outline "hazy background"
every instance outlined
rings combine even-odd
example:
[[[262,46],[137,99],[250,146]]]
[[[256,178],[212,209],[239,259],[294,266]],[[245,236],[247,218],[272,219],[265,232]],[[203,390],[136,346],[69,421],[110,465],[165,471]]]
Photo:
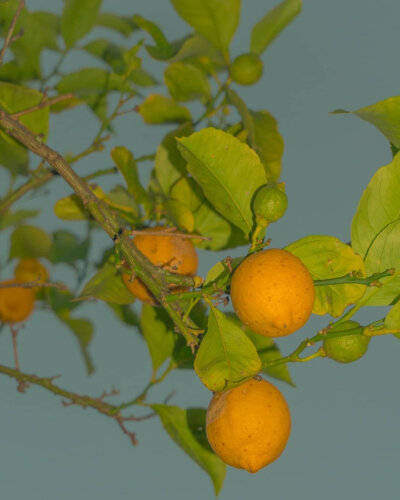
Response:
[[[282,178],[286,183],[290,206],[286,215],[269,233],[278,248],[308,234],[329,234],[348,242],[351,220],[363,189],[377,168],[391,160],[387,141],[371,126],[354,117],[329,115],[334,108],[355,109],[400,93],[399,26],[400,6],[398,0],[338,0],[334,2],[306,0],[302,14],[264,53],[265,74],[258,86],[239,90],[251,109],[269,109],[277,118],[286,144]],[[289,366],[297,388],[277,383],[291,406],[293,425],[290,441],[281,459],[255,475],[229,468],[220,499],[324,500],[394,498],[398,487],[398,463],[400,456],[398,367],[400,340],[389,337],[373,339],[366,357],[351,365],[340,365],[325,359]],[[135,449],[113,421],[89,409],[62,406],[59,398],[33,386],[25,395],[18,394],[15,381],[0,376],[0,495],[8,499],[155,500],[202,500],[213,497],[212,485],[206,474],[179,449],[162,428],[158,418],[133,425],[140,444]],[[138,394],[151,376],[148,351],[136,332],[118,323],[102,303],[84,306],[81,311],[96,322],[96,334],[91,349],[97,371],[88,379],[73,336],[59,322],[37,310],[19,336],[20,358],[23,370],[43,375],[63,374],[58,384],[73,391],[97,395],[114,386],[121,390],[121,400]],[[111,145],[126,145],[138,155],[151,153],[167,128],[143,126],[139,116],[129,115],[116,122],[117,136],[107,144],[107,153],[93,156],[76,166],[83,173],[111,166],[108,154]],[[63,152],[81,150],[92,138],[99,125],[82,107],[52,120],[49,144]],[[104,0],[102,9],[128,14],[138,13],[160,24],[170,40],[190,31],[167,1]],[[177,391],[171,403],[183,406],[207,406],[210,394],[192,372],[179,371],[150,393],[149,401],[160,402],[173,388]],[[248,49],[250,27],[277,2],[248,0],[243,3],[241,25],[232,45],[235,55]],[[59,223],[48,206],[70,190],[58,179],[33,199],[19,203],[19,207],[41,207],[48,210],[39,223],[51,231],[65,223]],[[278,342],[284,353],[289,353],[303,338],[328,323],[326,318],[314,317],[301,332]],[[28,8],[62,12],[61,0],[27,0]],[[0,335],[0,363],[13,365],[9,333]],[[224,255],[201,253],[201,274]],[[356,318],[366,322],[384,316],[383,310],[371,309]],[[6,260],[9,232],[0,238],[0,261]],[[69,280],[68,269],[58,266],[52,277]],[[63,70],[74,69],[77,63],[70,59]],[[79,232],[82,225],[78,222],[66,226]],[[146,65],[161,72],[163,64]],[[0,276],[5,280],[11,273],[11,267]],[[242,254],[242,250],[229,252],[231,256]],[[99,244],[106,245],[106,239],[99,236]],[[79,55],[77,64],[88,60]],[[2,172],[0,182],[7,178]]]

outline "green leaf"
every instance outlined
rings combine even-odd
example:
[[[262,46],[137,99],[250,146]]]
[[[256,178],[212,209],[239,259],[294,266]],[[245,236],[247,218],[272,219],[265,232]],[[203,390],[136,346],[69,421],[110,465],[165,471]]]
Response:
[[[255,112],[248,109],[246,104],[234,90],[228,88],[227,95],[231,103],[235,106],[241,117],[245,128],[248,134],[248,140],[249,144],[257,153],[265,169],[266,175],[269,181],[275,182],[279,179],[281,168],[281,161],[283,154],[284,145],[282,137],[278,130],[276,119],[267,111],[259,111]]]
[[[19,225],[13,232],[11,236],[11,243],[9,257],[11,258],[44,257],[48,257],[52,246],[52,241],[49,235],[42,229],[29,225]]]
[[[175,199],[167,199],[164,203],[164,207],[166,211],[169,218],[176,225],[184,230],[188,232],[193,232],[195,224],[193,215],[190,209],[180,201]]]
[[[84,260],[89,249],[90,241],[87,239],[81,241],[75,234],[65,230],[58,230],[53,233],[53,242],[49,258],[50,261],[54,263],[59,263],[61,262],[70,264],[75,262],[77,260]]]
[[[57,51],[59,49],[57,40],[60,30],[60,20],[59,16],[49,12],[41,11],[31,12],[31,19],[33,19],[35,24],[40,27],[40,36],[44,47]]]
[[[193,240],[194,246],[208,250],[220,250],[237,247],[246,244],[248,241],[243,232],[232,224],[217,212],[209,202],[205,200],[197,211],[193,212],[194,220],[194,231],[199,235],[211,238],[210,242],[206,240],[201,241]]]
[[[114,256],[111,256],[85,285],[78,298],[80,299],[95,298],[111,303],[121,305],[133,303],[134,298],[124,284],[121,277],[116,268]]]
[[[400,302],[398,302],[393,306],[392,306],[385,318],[385,327],[391,329],[400,329]]]
[[[219,494],[225,478],[226,466],[213,452],[210,447],[206,438],[205,427],[206,410],[197,408],[192,408],[184,409],[174,406],[170,406],[158,404],[154,404],[150,406],[159,416],[165,429],[173,440],[210,476],[214,486],[215,494]]]
[[[350,113],[370,123],[376,127],[395,147],[400,148],[400,131],[399,127],[400,115],[400,96],[396,96],[385,99],[374,104],[354,111],[348,111],[341,109],[336,110],[331,113],[335,114]]]
[[[8,113],[13,113],[28,109],[40,103],[43,97],[41,92],[10,83],[0,82],[0,107]],[[12,174],[23,174],[27,173],[28,159],[26,148],[3,132],[0,132],[0,163],[9,169]],[[48,132],[49,120],[49,106],[20,117],[19,121],[35,134],[42,137],[42,140],[46,140]]]
[[[88,349],[93,337],[93,325],[89,320],[81,318],[72,318],[71,315],[72,310],[79,306],[79,303],[73,300],[74,296],[69,291],[56,289],[57,288],[46,288],[44,292],[43,296],[46,301],[55,314],[72,332],[78,341],[79,345],[86,367],[88,374],[90,374],[94,371],[94,367]]]
[[[295,386],[290,375],[287,364],[282,364],[274,366],[268,366],[268,363],[282,357],[280,350],[272,338],[266,337],[255,333],[247,327],[243,327],[243,330],[253,343],[261,360],[262,366],[262,372],[271,377],[285,382],[292,386]]]
[[[400,269],[391,276],[379,279],[383,286],[379,287],[368,287],[362,299],[363,306],[386,306],[390,305],[398,300],[400,293]]]
[[[363,261],[361,257],[355,253],[353,249],[336,238],[329,236],[312,235],[301,239],[284,248],[298,257],[308,269],[314,280],[330,279],[343,276],[352,273],[362,276],[366,275]],[[349,283],[343,284],[315,286],[316,295],[312,313],[322,315],[327,313],[334,317],[340,317],[346,307],[358,301],[366,291],[366,285]]]
[[[200,207],[204,200],[204,196],[201,189],[197,183],[191,178],[187,177],[181,177],[173,186],[170,193],[171,198],[179,201],[187,207],[191,212],[195,211]]]
[[[206,276],[205,281],[203,286],[209,285],[213,283],[222,283],[224,284],[228,282],[229,278],[244,258],[245,257],[239,257],[235,258],[229,258],[229,268],[225,259],[216,263],[215,265],[210,268]]]
[[[29,159],[27,149],[15,140],[8,136],[4,133],[0,131],[0,165],[1,165],[7,168],[12,176],[21,175],[28,175],[28,169]]]
[[[162,190],[167,197],[173,184],[182,176],[187,175],[186,162],[182,157],[178,150],[175,138],[190,135],[193,131],[192,125],[190,122],[186,122],[167,134],[159,145],[157,149],[155,160],[155,174]]]
[[[143,30],[150,34],[156,46],[152,46],[146,45],[146,48],[150,55],[155,58],[161,60],[168,59],[174,55],[176,51],[175,47],[169,43],[165,36],[158,26],[154,23],[138,15],[134,15],[133,19],[137,26],[138,26]]]
[[[142,103],[137,110],[141,115],[145,122],[149,124],[178,123],[191,121],[191,115],[189,110],[185,107],[178,104],[172,99],[159,94],[150,94]]]
[[[211,391],[219,392],[239,385],[256,374],[261,370],[261,361],[253,344],[240,327],[230,318],[212,306],[209,316],[208,330],[200,345],[195,358],[194,367],[197,374],[204,385]]]
[[[264,167],[268,178],[270,182],[275,182],[279,179],[282,165],[282,159],[284,147],[283,139],[279,132],[276,119],[267,111],[249,111],[253,120],[254,131],[253,144],[252,146],[259,156]]]
[[[131,152],[125,147],[119,146],[121,147],[114,147],[111,152],[111,157],[115,163],[118,169],[122,174],[126,182],[129,191],[137,202],[149,207],[149,202],[147,193],[141,185],[138,173],[137,165]]]
[[[101,6],[102,0],[65,0],[63,14],[61,24],[61,31],[67,48],[74,46],[76,42],[90,32],[95,23]]]
[[[63,76],[56,87],[59,93],[65,93],[72,92],[81,97],[95,96],[97,99],[100,92],[107,93],[111,91],[122,91],[132,94],[134,92],[130,84],[118,75],[99,68],[85,68]]]
[[[129,326],[133,326],[140,327],[140,321],[136,313],[130,305],[123,305],[111,303],[108,303],[108,305],[118,319],[124,323]]]
[[[203,98],[211,98],[211,88],[208,80],[203,72],[195,66],[191,64],[180,62],[176,62],[169,65],[164,72],[164,79],[171,96],[178,101],[191,101]]]
[[[164,309],[155,307],[145,304],[143,304],[140,322],[142,333],[146,341],[152,361],[153,371],[154,376],[156,375],[157,371],[164,362],[172,356],[175,344],[175,335],[173,329],[173,325],[168,315]]]
[[[112,42],[106,39],[97,39],[89,43],[84,46],[83,49],[102,60],[111,66],[111,67],[116,73],[121,74],[123,73],[125,68],[124,55],[125,50]]]
[[[257,54],[261,54],[288,24],[300,13],[302,6],[302,0],[284,0],[269,12],[253,27],[251,35],[251,43],[250,47],[251,51]]]
[[[251,202],[254,194],[261,185],[266,184],[267,180],[264,169],[256,153],[248,146],[226,132],[213,128],[207,128],[193,134],[189,137],[177,139],[179,150],[188,163],[188,169],[203,190],[206,197],[221,214],[243,231],[246,235],[250,233],[254,225],[251,207]]]
[[[126,186],[116,185],[107,194],[104,198],[105,203],[106,203],[118,210],[120,214],[125,213],[130,213],[134,218],[139,218],[139,208],[137,203],[135,199],[129,191],[124,187]]]
[[[363,257],[368,274],[379,272],[392,267],[400,268],[400,256],[398,251],[400,244],[400,199],[398,195],[400,187],[400,154],[397,154],[391,163],[380,168],[374,175],[362,195],[355,215],[352,222],[351,233],[351,238],[353,249]]]
[[[88,349],[89,345],[92,341],[94,330],[93,325],[90,320],[79,318],[72,318],[68,316],[60,317],[60,318],[70,329],[74,334],[79,344],[80,348],[86,367],[87,372],[89,375],[94,372],[94,366],[90,355]]]
[[[12,226],[16,225],[25,220],[29,218],[37,216],[40,212],[36,210],[18,210],[14,212],[7,212],[0,215],[0,231]]]
[[[99,13],[96,19],[95,24],[98,26],[105,27],[117,32],[126,37],[129,37],[133,31],[137,29],[137,27],[133,21],[131,16],[122,16],[111,13]]]
[[[184,40],[177,53],[174,57],[170,59],[170,62],[175,62],[182,61],[190,63],[197,66],[208,73],[213,72],[217,72],[225,67],[225,62],[221,53],[212,46],[202,35],[195,34],[189,37]]]
[[[57,201],[54,206],[54,212],[56,216],[60,219],[65,220],[86,220],[91,218],[90,212],[85,208],[81,200],[75,194],[63,198]]]
[[[180,16],[200,34],[204,36],[211,44],[223,53],[227,54],[231,40],[236,31],[239,22],[240,12],[240,0],[192,0],[189,2],[186,0],[171,0],[172,4]]]
[[[131,71],[129,75],[129,80],[131,81],[136,85],[143,87],[148,87],[156,85],[159,82],[152,75],[142,68],[136,68]]]

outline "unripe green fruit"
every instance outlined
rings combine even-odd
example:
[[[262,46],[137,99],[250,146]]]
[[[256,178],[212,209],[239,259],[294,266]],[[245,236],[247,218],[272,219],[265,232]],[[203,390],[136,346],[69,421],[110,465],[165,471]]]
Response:
[[[323,343],[323,346],[327,357],[341,363],[349,363],[357,360],[363,356],[367,351],[370,338],[359,334],[352,334],[339,337],[329,337],[330,333],[328,333]],[[361,326],[357,322],[349,320],[339,324],[335,328],[331,328],[330,332],[350,330]]]
[[[256,83],[260,78],[262,74],[263,70],[263,64],[257,54],[251,53],[246,53],[248,54],[243,54],[235,58],[230,67],[230,75],[233,81],[239,84],[244,85],[250,85]]]
[[[259,226],[266,226],[270,223],[276,221],[282,217],[286,211],[288,204],[286,193],[274,185],[265,185],[259,189],[254,199],[253,206],[253,210],[256,217],[256,221]]]

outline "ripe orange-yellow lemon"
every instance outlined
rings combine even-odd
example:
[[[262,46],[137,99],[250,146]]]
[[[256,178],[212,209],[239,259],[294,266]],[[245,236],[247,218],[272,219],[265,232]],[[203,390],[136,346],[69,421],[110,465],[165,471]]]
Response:
[[[28,318],[34,309],[35,299],[35,294],[33,290],[29,288],[15,287],[10,287],[8,288],[0,288],[0,322],[7,323],[15,323],[23,321]],[[18,283],[18,280],[8,280],[1,283],[5,285]]]
[[[254,473],[277,459],[283,451],[289,438],[291,426],[291,421],[289,408],[281,392],[273,385],[265,380],[252,379],[239,386],[224,392],[214,394],[207,411],[206,422],[207,438],[214,452],[228,465]]]
[[[197,253],[191,241],[187,238],[169,232],[162,235],[146,234],[141,234],[134,237],[133,241],[138,250],[143,254],[155,265],[173,273],[189,276],[194,276],[197,270],[198,264],[198,258]],[[156,305],[156,301],[151,293],[148,289],[139,279],[135,278],[132,281],[129,274],[123,273],[122,277],[125,284],[130,291],[135,297],[144,302],[152,305]],[[144,230],[150,233],[165,231],[167,228],[160,226],[152,228]],[[175,287],[175,292],[182,291],[182,288]]]
[[[15,279],[21,282],[28,282],[37,281],[41,283],[48,281],[49,276],[46,267],[38,260],[34,258],[26,258],[20,260],[16,266],[14,272]]]
[[[232,303],[236,313],[243,323],[255,332],[268,337],[279,337],[289,335],[303,326],[308,320],[311,314],[315,297],[315,290],[313,280],[308,270],[298,257],[285,250],[279,249],[266,249],[245,258],[234,272],[230,291]]]

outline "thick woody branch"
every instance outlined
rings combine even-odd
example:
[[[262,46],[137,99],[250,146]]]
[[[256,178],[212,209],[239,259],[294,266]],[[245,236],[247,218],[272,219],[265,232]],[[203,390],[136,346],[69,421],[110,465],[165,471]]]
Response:
[[[161,302],[178,329],[184,336],[188,344],[192,347],[198,343],[196,336],[185,324],[182,318],[182,312],[179,304],[167,304],[163,298],[168,292],[168,282],[180,283],[187,286],[193,284],[193,280],[188,277],[182,277],[168,273],[156,267],[142,254],[137,249],[130,238],[104,203],[96,197],[84,180],[80,178],[60,154],[48,146],[40,142],[31,131],[22,124],[14,119],[4,111],[0,109],[0,125],[6,133],[24,145],[32,152],[48,162],[54,169],[72,188],[94,218],[113,241],[117,242],[132,271],[150,290],[157,299]]]

